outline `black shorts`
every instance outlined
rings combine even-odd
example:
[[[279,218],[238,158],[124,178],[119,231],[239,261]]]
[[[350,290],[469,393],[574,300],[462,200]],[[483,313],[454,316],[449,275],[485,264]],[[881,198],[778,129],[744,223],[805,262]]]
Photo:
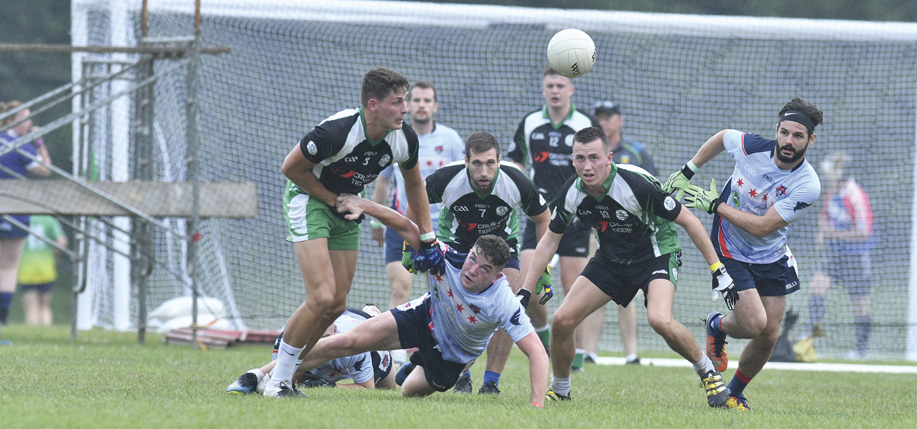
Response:
[[[767,264],[756,264],[741,262],[721,255],[720,259],[734,282],[736,290],[740,292],[744,290],[756,288],[760,296],[786,296],[800,289],[800,285],[796,268],[788,265],[789,258],[785,256],[773,263]]]
[[[634,298],[638,290],[643,290],[646,298],[648,285],[652,280],[659,279],[668,280],[677,285],[678,270],[680,265],[680,252],[662,255],[648,261],[629,264],[615,263],[598,254],[590,260],[581,275],[589,280],[618,304],[626,307]]]
[[[855,296],[866,296],[869,294],[873,280],[871,268],[871,259],[869,253],[857,254],[845,254],[829,251],[824,259],[819,264],[818,270],[830,276],[834,281],[842,283],[850,295]]]
[[[45,283],[41,284],[19,284],[20,291],[36,291],[40,293],[47,293],[51,292],[53,284],[51,283]]]
[[[578,220],[574,220],[567,228],[559,244],[556,254],[560,256],[587,257],[589,253],[589,241],[592,236],[591,228],[587,226]],[[535,223],[530,219],[527,219],[522,241],[522,250],[535,249],[537,244]]]
[[[426,380],[433,389],[440,392],[445,392],[453,387],[463,372],[473,364],[475,360],[465,363],[458,363],[445,360],[430,329],[431,319],[431,298],[428,293],[419,298],[390,310],[397,323],[401,349],[418,348],[410,357],[411,363],[424,368]]]

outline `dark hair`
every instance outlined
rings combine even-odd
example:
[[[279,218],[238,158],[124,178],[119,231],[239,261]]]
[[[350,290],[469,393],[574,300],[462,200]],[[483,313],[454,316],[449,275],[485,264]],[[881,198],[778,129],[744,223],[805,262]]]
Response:
[[[411,97],[411,93],[415,88],[428,89],[433,89],[433,101],[436,102],[437,100],[437,92],[435,87],[432,82],[422,80],[415,82],[408,94],[409,101]]]
[[[546,77],[552,75],[562,76],[562,75],[550,66],[548,66],[544,69],[543,73],[543,77]]]
[[[803,99],[797,97],[785,104],[783,108],[778,113],[778,117],[783,117],[786,112],[791,111],[797,111],[803,113],[814,123],[810,130],[807,126],[807,129],[810,133],[814,131],[814,127],[822,123],[823,123],[823,114],[815,104],[807,102]]]
[[[499,141],[491,134],[486,132],[476,132],[469,136],[465,143],[465,155],[466,159],[469,159],[472,153],[482,153],[494,148],[499,158],[501,151]]]
[[[478,253],[489,261],[495,268],[499,267],[497,271],[500,271],[510,259],[510,249],[505,240],[494,235],[490,234],[481,236],[477,239],[473,247],[476,247]]]
[[[602,143],[603,149],[607,152],[611,152],[610,144],[603,130],[597,127],[586,127],[576,132],[573,138],[573,142],[576,143],[587,144],[599,139]]]
[[[406,92],[409,87],[409,83],[408,79],[396,71],[382,67],[375,67],[367,72],[364,76],[362,83],[361,94],[361,102],[364,107],[368,105],[368,100],[373,99],[382,100],[390,94],[394,92]]]

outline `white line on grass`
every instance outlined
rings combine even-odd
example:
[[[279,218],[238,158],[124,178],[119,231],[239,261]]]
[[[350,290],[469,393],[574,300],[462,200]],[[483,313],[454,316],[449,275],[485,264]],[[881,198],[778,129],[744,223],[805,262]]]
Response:
[[[889,373],[904,373],[917,374],[917,366],[876,365],[860,364],[825,363],[799,363],[777,362],[769,362],[765,365],[765,369],[811,371],[844,372]],[[675,367],[691,367],[690,363],[683,359],[641,358],[641,364],[652,366]],[[598,357],[596,364],[609,365],[625,365],[625,358],[617,357]],[[736,369],[737,362],[729,361],[729,369]]]

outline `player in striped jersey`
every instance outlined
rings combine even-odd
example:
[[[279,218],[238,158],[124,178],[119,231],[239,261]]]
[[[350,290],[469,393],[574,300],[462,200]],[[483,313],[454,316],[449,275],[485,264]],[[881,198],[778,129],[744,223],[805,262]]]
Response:
[[[521,286],[520,267],[518,258],[519,224],[516,208],[520,207],[532,222],[540,239],[546,229],[550,219],[545,200],[528,177],[514,164],[501,161],[499,141],[492,135],[485,132],[471,134],[465,143],[465,160],[447,165],[426,178],[425,183],[430,204],[442,203],[437,238],[459,252],[468,253],[479,237],[489,234],[505,239],[510,248],[511,258],[502,270],[514,294]],[[512,340],[502,331],[498,331],[488,346],[486,368],[479,394],[499,394],[499,380],[512,346]],[[469,393],[473,390],[470,375],[467,371],[456,385],[456,392]]]
[[[271,397],[298,396],[299,392],[291,385],[296,359],[308,352],[325,330],[344,311],[356,268],[360,230],[359,217],[349,216],[337,207],[337,196],[345,194],[361,194],[367,184],[372,182],[384,168],[397,162],[403,174],[407,198],[410,205],[409,216],[416,220],[423,232],[415,266],[416,270],[440,273],[445,269],[442,255],[436,251],[435,235],[430,224],[430,214],[417,162],[418,140],[412,129],[404,124],[405,100],[409,80],[393,70],[377,67],[364,74],[361,92],[361,108],[342,111],[325,120],[306,134],[284,159],[281,171],[289,178],[284,196],[284,208],[289,230],[288,241],[292,242],[309,299],[301,304],[287,322],[273,378],[265,388],[264,395]]]
[[[549,229],[538,243],[532,263],[534,268],[547,263],[554,253],[568,226],[575,218],[595,229],[600,243],[596,253],[578,278],[553,317],[551,351],[553,379],[548,398],[558,400],[570,399],[570,365],[575,356],[573,330],[590,314],[612,300],[621,305],[629,305],[639,289],[644,292],[649,324],[673,350],[692,363],[695,371],[701,379],[710,406],[721,406],[729,397],[720,372],[716,370],[686,327],[673,318],[672,311],[680,262],[681,248],[675,227],[676,223],[685,229],[710,266],[714,283],[728,291],[732,286],[732,281],[720,262],[701,222],[672,197],[663,192],[659,181],[638,167],[614,164],[608,141],[603,131],[593,126],[576,132],[573,142],[573,162],[577,175],[566,182],[554,205]],[[524,282],[525,294],[532,292],[539,277],[531,269]]]
[[[736,373],[729,384],[730,394],[727,404],[729,408],[746,411],[750,409],[743,393],[746,386],[761,370],[771,355],[777,340],[786,305],[786,296],[800,288],[795,261],[787,246],[787,230],[818,197],[820,189],[819,176],[803,156],[816,139],[815,127],[823,121],[822,112],[814,105],[800,98],[794,98],[780,109],[773,139],[734,130],[722,130],[706,141],[691,160],[680,170],[669,176],[664,187],[667,192],[678,192],[678,198],[687,191],[686,206],[698,208],[715,215],[710,236],[723,263],[735,280],[738,297],[732,313],[724,315],[714,310],[707,318],[707,353],[721,371],[727,368],[726,335],[750,340],[741,354]],[[721,193],[717,194],[715,179],[708,190],[689,184],[697,169],[726,150],[736,162],[733,172]]]

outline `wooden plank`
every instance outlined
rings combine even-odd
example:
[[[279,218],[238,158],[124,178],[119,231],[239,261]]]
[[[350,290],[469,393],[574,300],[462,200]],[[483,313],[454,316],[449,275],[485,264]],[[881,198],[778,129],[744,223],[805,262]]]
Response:
[[[0,214],[46,214],[100,216],[132,216],[130,212],[106,199],[69,180],[0,180]],[[87,182],[93,187],[153,217],[191,217],[193,213],[193,190],[191,182],[160,182],[132,181],[128,182]],[[258,201],[256,186],[250,183],[218,182],[200,182],[199,214],[201,218],[219,217],[224,218],[249,218],[258,214]]]

